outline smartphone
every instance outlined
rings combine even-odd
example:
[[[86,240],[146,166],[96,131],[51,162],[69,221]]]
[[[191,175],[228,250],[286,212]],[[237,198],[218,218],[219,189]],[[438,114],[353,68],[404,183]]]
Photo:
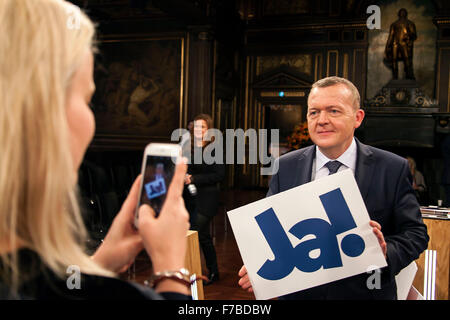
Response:
[[[177,144],[151,143],[145,147],[142,165],[142,175],[138,201],[135,214],[134,224],[137,229],[138,227],[139,209],[142,204],[147,204],[154,209],[157,218],[161,210],[167,195],[167,192],[175,171],[175,167],[179,157],[181,156],[181,147]]]

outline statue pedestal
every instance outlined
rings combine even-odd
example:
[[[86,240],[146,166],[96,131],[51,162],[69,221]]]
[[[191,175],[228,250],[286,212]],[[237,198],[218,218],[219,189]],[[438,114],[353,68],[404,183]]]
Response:
[[[424,94],[415,80],[391,80],[371,99],[365,101],[364,108],[366,116],[360,131],[362,140],[366,143],[377,146],[384,147],[418,147],[433,148],[435,143],[435,131],[436,123],[435,114],[439,112],[439,107]]]
[[[400,80],[391,80],[371,99],[365,101],[365,106],[370,107],[391,107],[428,108],[437,108],[437,106],[429,97],[424,94],[415,80],[402,79]]]

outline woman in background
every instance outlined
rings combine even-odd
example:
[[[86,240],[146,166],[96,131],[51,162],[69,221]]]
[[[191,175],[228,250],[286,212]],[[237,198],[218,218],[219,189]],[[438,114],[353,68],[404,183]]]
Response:
[[[194,214],[195,220],[192,229],[197,230],[199,235],[199,243],[204,254],[207,268],[209,272],[208,280],[204,285],[208,285],[219,280],[219,273],[216,253],[210,232],[210,225],[213,218],[217,213],[219,200],[219,183],[224,179],[225,171],[224,164],[213,163],[207,165],[204,161],[204,151],[213,138],[209,142],[205,137],[208,129],[213,128],[213,122],[211,117],[206,114],[199,114],[194,119],[192,145],[193,143],[191,162],[188,168],[188,174],[185,180],[185,185],[194,184],[197,189],[197,193],[194,206],[195,213]],[[195,158],[195,153],[202,154],[202,159],[201,163],[196,163]]]
[[[189,227],[188,216],[181,196],[186,170],[186,164],[178,164],[166,201],[158,220],[154,218],[152,209],[145,205],[140,208],[138,232],[132,227],[138,196],[138,177],[102,244],[92,257],[85,254],[86,233],[80,213],[75,190],[78,170],[86,150],[94,135],[95,123],[89,103],[95,89],[93,78],[93,48],[94,28],[92,22],[78,8],[63,0],[1,0],[0,6],[0,159],[0,298],[31,299],[81,299],[92,298],[161,299],[165,298],[189,299],[189,283],[173,279],[186,272],[183,268],[186,251],[186,233]],[[120,280],[115,275],[126,270],[144,247],[153,261],[155,290]],[[80,279],[68,278],[76,271],[80,271]],[[168,271],[173,277],[162,276],[162,271]]]

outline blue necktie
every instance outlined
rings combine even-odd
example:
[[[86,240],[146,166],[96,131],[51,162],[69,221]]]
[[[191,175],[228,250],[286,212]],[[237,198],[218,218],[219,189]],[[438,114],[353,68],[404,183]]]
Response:
[[[334,160],[336,161],[330,161],[325,164],[329,171],[329,175],[336,173],[342,164],[341,162]]]

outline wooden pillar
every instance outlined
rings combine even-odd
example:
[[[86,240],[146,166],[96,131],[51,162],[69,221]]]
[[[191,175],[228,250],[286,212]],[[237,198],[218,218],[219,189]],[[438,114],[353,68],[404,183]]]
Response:
[[[200,276],[202,275],[201,262],[201,258],[199,246],[198,233],[197,231],[189,230],[187,236],[187,251],[185,261],[186,268],[193,274]],[[198,300],[204,300],[203,280],[197,280],[197,288]]]
[[[213,76],[214,46],[213,34],[210,26],[190,27],[188,36],[189,46],[188,92],[187,119],[189,123],[198,113],[206,113],[213,116],[213,100],[212,102]]]
[[[437,27],[437,35],[438,35],[436,43],[437,51],[436,74],[436,98],[439,104],[440,112],[450,112],[450,38],[448,24],[450,17],[449,13],[435,18],[434,22]]]

